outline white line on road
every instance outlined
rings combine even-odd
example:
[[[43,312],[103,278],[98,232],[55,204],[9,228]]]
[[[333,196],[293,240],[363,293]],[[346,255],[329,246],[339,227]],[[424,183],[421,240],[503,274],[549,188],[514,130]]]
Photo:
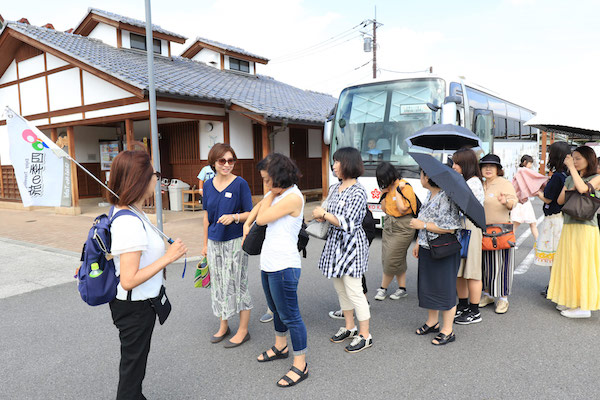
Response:
[[[535,246],[528,254],[525,258],[518,266],[514,271],[514,274],[517,275],[523,274],[527,272],[534,259],[535,255]],[[516,247],[518,248],[531,234],[531,231],[528,227],[525,232],[517,239]],[[538,226],[543,222],[544,217],[543,215],[535,222]]]

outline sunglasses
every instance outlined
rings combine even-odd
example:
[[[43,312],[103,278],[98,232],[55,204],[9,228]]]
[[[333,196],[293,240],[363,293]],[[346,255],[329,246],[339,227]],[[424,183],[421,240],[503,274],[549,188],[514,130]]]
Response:
[[[159,181],[161,178],[161,172],[156,171],[156,172],[153,173],[153,175],[155,175]]]
[[[222,166],[226,164],[226,163],[230,165],[234,165],[236,162],[236,160],[232,158],[229,159],[221,158],[217,160],[217,163]]]

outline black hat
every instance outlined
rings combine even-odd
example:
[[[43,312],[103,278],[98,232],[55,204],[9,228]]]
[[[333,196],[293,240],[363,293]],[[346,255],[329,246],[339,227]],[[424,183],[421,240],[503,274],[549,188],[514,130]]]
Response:
[[[485,155],[479,162],[480,165],[488,164],[492,164],[496,165],[500,168],[502,168],[502,164],[501,164],[499,156],[490,153],[490,154]]]

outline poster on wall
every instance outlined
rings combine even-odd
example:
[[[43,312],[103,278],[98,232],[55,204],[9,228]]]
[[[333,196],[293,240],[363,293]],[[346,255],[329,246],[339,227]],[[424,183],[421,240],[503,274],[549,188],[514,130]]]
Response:
[[[502,141],[496,140],[494,143],[494,153],[500,157],[504,172],[504,178],[512,181],[512,180],[519,166],[521,157],[526,154],[532,156],[534,160],[533,170],[537,171],[539,166],[539,146],[537,141]]]
[[[119,141],[107,141],[105,142],[100,142],[100,149],[101,171],[109,171],[111,167],[112,162],[119,152]]]

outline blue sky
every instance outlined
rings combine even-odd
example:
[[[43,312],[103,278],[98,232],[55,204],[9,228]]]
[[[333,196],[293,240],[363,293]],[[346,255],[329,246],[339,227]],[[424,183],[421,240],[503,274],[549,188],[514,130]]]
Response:
[[[591,108],[598,96],[600,82],[591,72],[600,71],[600,30],[597,18],[600,13],[600,2],[585,0],[574,2],[551,0],[426,1],[284,0],[214,0],[198,1],[184,0],[156,1],[152,3],[154,23],[192,38],[201,36],[241,47],[269,58],[273,61],[267,66],[259,66],[258,72],[300,87],[337,95],[344,86],[368,80],[371,74],[371,64],[355,69],[368,62],[372,54],[363,52],[361,33],[350,31],[342,38],[308,52],[303,50],[348,30],[365,19],[372,18],[377,4],[377,20],[384,24],[378,31],[378,65],[381,77],[390,78],[406,76],[388,71],[416,71],[433,67],[435,72],[464,76],[542,114],[559,115],[597,125]],[[32,0],[26,2],[4,2],[0,9],[3,18],[13,20],[26,16],[32,24],[41,25],[51,21],[57,29],[65,30],[76,25],[84,16],[88,7],[95,7],[140,19],[144,19],[144,1],[90,0],[86,1],[60,0],[48,1]],[[175,54],[184,48],[173,48]]]

